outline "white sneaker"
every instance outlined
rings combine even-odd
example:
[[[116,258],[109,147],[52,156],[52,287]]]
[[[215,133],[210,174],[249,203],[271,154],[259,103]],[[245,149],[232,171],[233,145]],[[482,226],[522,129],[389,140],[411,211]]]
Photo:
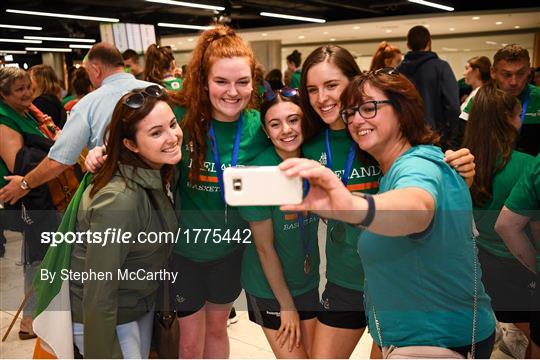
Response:
[[[519,359],[523,359],[525,355],[528,345],[528,340],[524,333],[512,324],[509,326],[501,326],[502,331],[502,335],[501,340],[499,345],[499,349],[506,354],[514,358]]]
[[[233,307],[230,312],[229,317],[227,321],[227,327],[228,327],[232,324],[233,324],[237,323],[239,319],[238,318],[236,314],[235,308]]]

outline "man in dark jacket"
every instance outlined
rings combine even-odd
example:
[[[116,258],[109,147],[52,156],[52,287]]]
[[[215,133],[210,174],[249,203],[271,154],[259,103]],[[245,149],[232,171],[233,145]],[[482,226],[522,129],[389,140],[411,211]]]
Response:
[[[456,79],[448,63],[438,57],[436,53],[431,51],[431,37],[428,29],[423,26],[415,26],[408,31],[407,38],[407,45],[410,50],[405,56],[403,62],[397,67],[398,71],[406,76],[414,83],[424,102],[425,122],[441,135],[441,144],[444,150],[448,148],[458,148],[460,144],[457,139],[458,131],[458,118],[460,113],[459,92]]]

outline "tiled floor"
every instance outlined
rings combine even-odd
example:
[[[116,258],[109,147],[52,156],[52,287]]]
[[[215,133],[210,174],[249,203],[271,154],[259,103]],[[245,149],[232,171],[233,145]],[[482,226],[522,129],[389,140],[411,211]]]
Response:
[[[21,237],[18,233],[6,232],[7,240],[5,257],[0,259],[0,335],[3,336],[15,314],[19,304],[23,297],[23,289],[22,270],[21,266],[17,265],[20,260]],[[231,358],[245,359],[250,358],[274,358],[273,354],[259,326],[249,321],[246,311],[238,311],[239,321],[228,328],[231,345]],[[19,322],[17,321],[6,341],[0,344],[0,359],[23,358],[31,358],[35,340],[22,341],[18,339]],[[353,353],[352,358],[369,358],[372,340],[369,334],[365,333]],[[242,294],[236,304],[238,309],[245,309],[245,298]],[[504,354],[497,350],[492,354],[492,358],[506,358]],[[321,225],[320,234],[325,234],[325,229]],[[325,272],[324,263],[321,267],[321,275]],[[324,253],[320,257],[324,260]],[[320,246],[323,251],[325,246]]]

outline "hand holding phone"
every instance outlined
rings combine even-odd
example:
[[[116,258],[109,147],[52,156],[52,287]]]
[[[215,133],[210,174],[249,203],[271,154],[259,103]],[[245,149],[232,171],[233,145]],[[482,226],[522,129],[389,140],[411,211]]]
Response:
[[[299,177],[288,177],[276,166],[249,166],[247,167],[230,167],[225,169],[223,173],[225,198],[226,203],[231,206],[270,206],[288,204],[301,204],[303,197],[302,179]]]

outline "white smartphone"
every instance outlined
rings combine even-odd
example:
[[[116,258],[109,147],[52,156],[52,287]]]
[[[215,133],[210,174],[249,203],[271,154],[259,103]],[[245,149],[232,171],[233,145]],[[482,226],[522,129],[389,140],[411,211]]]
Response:
[[[276,166],[248,166],[246,167],[230,167],[225,169],[223,173],[226,203],[231,206],[268,206],[290,204],[300,204],[303,199],[302,179],[298,177],[291,178],[287,176]]]

